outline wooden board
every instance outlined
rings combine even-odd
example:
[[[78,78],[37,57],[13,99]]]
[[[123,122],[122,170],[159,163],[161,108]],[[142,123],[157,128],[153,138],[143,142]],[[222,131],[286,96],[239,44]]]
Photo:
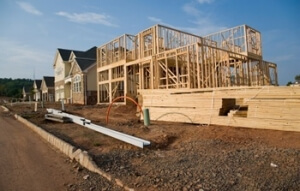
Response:
[[[178,90],[168,90],[164,91],[160,90],[147,90],[139,91],[143,101],[139,103],[145,108],[149,108],[151,120],[173,121],[180,122],[206,124],[210,124],[256,128],[295,131],[300,131],[300,87],[274,87],[269,86],[265,87],[252,87],[212,89],[204,91],[186,90],[182,91]]]

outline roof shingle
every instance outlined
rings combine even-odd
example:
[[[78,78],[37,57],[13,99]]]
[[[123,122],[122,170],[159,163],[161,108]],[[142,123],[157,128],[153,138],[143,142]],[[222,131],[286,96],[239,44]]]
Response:
[[[68,61],[71,53],[73,51],[71,50],[58,48],[58,51],[61,56],[63,60],[64,61]]]
[[[81,70],[82,71],[83,71],[91,66],[96,63],[96,60],[94,59],[76,58],[76,61],[79,66]]]
[[[42,81],[43,80],[34,80],[38,90],[39,89],[40,89]]]
[[[46,76],[43,77],[43,78],[47,87],[49,88],[50,87],[54,87],[54,83],[55,79],[54,77]]]

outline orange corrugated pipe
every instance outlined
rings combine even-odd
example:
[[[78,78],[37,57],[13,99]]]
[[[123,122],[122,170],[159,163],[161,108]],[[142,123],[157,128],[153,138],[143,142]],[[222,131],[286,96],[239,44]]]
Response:
[[[106,124],[108,124],[109,115],[112,104],[116,101],[123,98],[127,99],[131,101],[136,105],[139,107],[140,111],[140,114],[141,112],[143,116],[143,112],[141,107],[135,100],[130,97],[125,96],[121,96],[119,97],[118,97],[114,99],[113,99],[108,108],[106,118]]]

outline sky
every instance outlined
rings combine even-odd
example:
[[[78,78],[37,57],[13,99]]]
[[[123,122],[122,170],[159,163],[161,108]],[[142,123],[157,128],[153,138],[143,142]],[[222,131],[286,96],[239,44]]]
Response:
[[[279,84],[286,85],[288,81],[294,81],[294,77],[300,73],[300,1],[296,0],[179,0],[50,0],[0,0],[0,78],[19,78],[40,79],[44,76],[54,76],[53,64],[55,55],[58,48],[84,51],[94,46],[100,46],[124,34],[135,34],[156,24],[161,24],[201,36],[217,32],[224,29],[246,24],[261,32],[263,59],[277,64]]]

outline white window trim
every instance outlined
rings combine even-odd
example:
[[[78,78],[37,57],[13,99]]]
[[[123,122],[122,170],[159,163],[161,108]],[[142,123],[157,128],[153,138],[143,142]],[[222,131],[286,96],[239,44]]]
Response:
[[[78,75],[75,75],[73,78],[73,92],[76,93],[81,93],[82,89],[81,85],[82,83],[81,84],[82,80],[81,77],[78,73]]]

